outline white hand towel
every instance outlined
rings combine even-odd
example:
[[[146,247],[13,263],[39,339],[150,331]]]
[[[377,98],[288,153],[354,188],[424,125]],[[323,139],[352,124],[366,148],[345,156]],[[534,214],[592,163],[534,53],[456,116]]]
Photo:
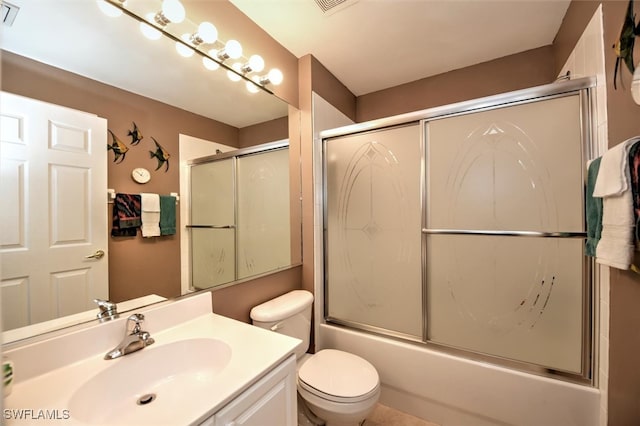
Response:
[[[632,196],[632,192],[630,189],[617,196],[611,196],[603,198],[602,230],[600,239],[596,248],[596,262],[602,264],[620,269],[627,270],[633,262],[634,248],[634,218]]]
[[[640,141],[640,137],[634,137],[623,142],[608,150],[602,157],[600,168],[593,192],[593,197],[602,197],[620,195],[630,188],[629,177],[628,158],[629,150],[634,143]]]
[[[159,223],[160,221],[160,199],[158,194],[146,193],[141,193],[141,220],[142,222],[141,229],[143,237],[152,237],[161,235]]]

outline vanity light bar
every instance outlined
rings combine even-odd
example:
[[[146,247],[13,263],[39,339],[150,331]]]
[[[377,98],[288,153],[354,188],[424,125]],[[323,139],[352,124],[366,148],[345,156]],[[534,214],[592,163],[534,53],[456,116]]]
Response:
[[[198,31],[206,27],[208,34],[204,37],[197,31],[185,36],[176,36],[167,30],[169,23],[181,21],[177,13],[173,14],[168,12],[168,3],[173,8],[183,7],[179,0],[163,0],[163,10],[154,14],[150,14],[150,19],[145,19],[127,8],[124,0],[98,0],[98,4],[105,3],[115,8],[139,22],[145,29],[145,33],[164,35],[176,43],[176,49],[184,56],[192,56],[192,52],[199,54],[202,58],[204,66],[208,69],[213,70],[220,67],[224,68],[229,76],[233,75],[235,81],[245,80],[248,90],[253,93],[262,90],[272,95],[274,93],[265,86],[269,84],[277,85],[282,82],[282,72],[274,67],[267,76],[254,76],[250,78],[248,74],[262,71],[264,67],[264,60],[258,55],[253,55],[245,62],[229,65],[224,62],[229,58],[233,59],[242,57],[242,46],[235,40],[228,40],[222,49],[213,49],[206,51],[201,50],[202,45],[222,42],[217,39],[217,29],[216,33],[216,40],[206,43],[213,39],[211,27],[216,28],[208,22],[200,24]],[[276,76],[275,80],[269,76]],[[186,19],[186,11],[185,16],[182,20]]]

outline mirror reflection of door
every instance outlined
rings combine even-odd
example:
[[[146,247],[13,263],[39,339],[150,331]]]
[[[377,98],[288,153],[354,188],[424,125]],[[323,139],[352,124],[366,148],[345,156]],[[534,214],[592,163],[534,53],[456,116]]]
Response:
[[[92,309],[94,298],[108,298],[107,212],[106,199],[107,175],[106,147],[107,121],[95,115],[2,92],[0,96],[1,121],[0,126],[2,156],[1,161],[0,194],[4,200],[0,215],[0,244],[2,283],[2,323],[5,330],[24,326]]]

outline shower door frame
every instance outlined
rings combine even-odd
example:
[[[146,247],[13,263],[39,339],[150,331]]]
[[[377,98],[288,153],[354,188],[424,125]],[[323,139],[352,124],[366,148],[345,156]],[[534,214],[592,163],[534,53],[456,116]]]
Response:
[[[582,264],[583,274],[582,365],[580,374],[564,372],[525,362],[453,347],[430,341],[428,334],[427,311],[427,275],[424,271],[427,259],[426,240],[428,234],[442,233],[446,230],[427,230],[428,194],[428,183],[425,133],[427,123],[434,120],[568,96],[579,95],[582,144],[582,165],[598,155],[594,119],[596,78],[588,77],[555,83],[443,106],[347,126],[321,132],[323,163],[323,244],[324,266],[324,318],[325,322],[395,339],[470,359],[486,362],[530,373],[571,382],[597,386],[597,338],[596,325],[599,319],[596,303],[599,298],[599,276],[594,259],[584,255]],[[422,326],[423,334],[421,340],[395,331],[329,316],[328,308],[327,261],[327,177],[326,144],[331,139],[382,130],[419,123],[420,132],[421,168],[421,185],[422,227],[421,249],[422,271]],[[493,235],[553,238],[586,238],[586,232],[548,233],[517,233],[506,231],[497,231]],[[581,177],[584,183],[586,174],[583,168]],[[584,207],[584,192],[581,200]],[[587,221],[583,211],[583,222]]]
[[[232,183],[233,193],[233,225],[194,225],[191,220],[192,208],[190,204],[189,209],[189,223],[184,226],[190,234],[189,247],[189,261],[190,275],[189,288],[191,291],[214,290],[218,290],[253,279],[271,274],[275,271],[272,270],[268,271],[264,271],[258,274],[241,278],[238,278],[238,249],[239,245],[238,224],[239,215],[238,208],[238,158],[266,153],[290,148],[290,144],[288,140],[276,141],[206,156],[190,160],[186,163],[188,167],[202,165],[227,160],[232,160],[232,174],[233,179]],[[234,238],[234,269],[233,273],[234,279],[230,281],[207,287],[199,287],[194,285],[193,280],[193,243],[191,233],[192,229],[229,229],[233,230]],[[189,179],[189,191],[191,191],[191,173]],[[288,267],[283,267],[276,270],[285,269]],[[190,196],[190,202],[194,198]]]

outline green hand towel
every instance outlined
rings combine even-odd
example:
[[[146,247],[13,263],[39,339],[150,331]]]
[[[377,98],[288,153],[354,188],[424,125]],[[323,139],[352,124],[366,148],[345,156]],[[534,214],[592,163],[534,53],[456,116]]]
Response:
[[[586,213],[587,237],[585,248],[585,254],[592,257],[596,257],[596,247],[601,237],[602,227],[603,199],[597,197],[593,197],[593,193],[600,166],[601,156],[591,162],[588,167],[587,178],[585,203]]]
[[[176,232],[176,197],[164,195],[160,195],[160,219],[159,223],[161,235],[174,235]]]

